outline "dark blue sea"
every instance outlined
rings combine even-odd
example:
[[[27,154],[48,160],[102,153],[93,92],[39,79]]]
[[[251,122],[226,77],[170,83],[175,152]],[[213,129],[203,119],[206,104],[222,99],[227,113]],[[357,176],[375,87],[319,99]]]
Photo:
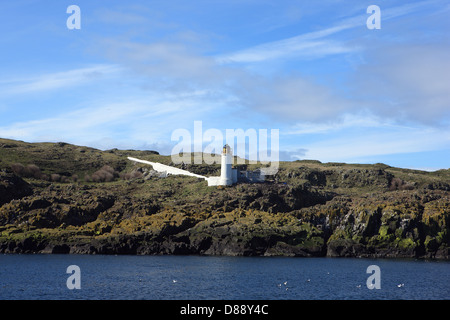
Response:
[[[165,300],[251,300],[316,299],[323,300],[346,299],[370,300],[387,299],[434,299],[450,299],[450,261],[389,260],[381,259],[249,257],[181,256],[47,255],[0,255],[0,300],[16,299],[37,300],[43,299],[76,300],[100,299]],[[366,269],[374,265],[379,268],[379,289],[369,289],[367,279],[373,274]],[[76,273],[67,273],[67,268],[72,265],[78,266],[77,280],[80,288],[69,289],[66,281]]]

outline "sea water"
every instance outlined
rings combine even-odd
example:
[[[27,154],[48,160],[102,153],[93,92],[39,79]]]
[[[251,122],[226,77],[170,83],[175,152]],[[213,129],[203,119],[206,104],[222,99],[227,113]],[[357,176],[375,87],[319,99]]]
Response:
[[[238,299],[247,300],[318,299],[322,300],[341,299],[450,299],[450,261],[392,260],[380,259],[252,257],[182,256],[46,255],[13,255],[5,254],[0,256],[0,299],[54,299],[63,300],[80,299],[187,300],[233,300]],[[369,286],[368,278],[373,275],[369,266],[379,267],[379,289]],[[79,289],[69,286],[74,276],[78,276]],[[72,271],[68,266],[78,266],[78,271],[76,275]]]

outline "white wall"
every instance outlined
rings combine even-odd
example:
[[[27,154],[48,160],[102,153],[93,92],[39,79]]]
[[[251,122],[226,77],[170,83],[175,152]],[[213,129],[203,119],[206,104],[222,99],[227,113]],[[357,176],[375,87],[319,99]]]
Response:
[[[207,180],[207,177],[189,172],[190,171],[180,169],[175,167],[173,167],[159,163],[142,160],[136,158],[130,157],[127,158],[132,161],[148,164],[152,166],[155,171],[162,172],[166,172],[167,174],[191,176],[201,178]]]

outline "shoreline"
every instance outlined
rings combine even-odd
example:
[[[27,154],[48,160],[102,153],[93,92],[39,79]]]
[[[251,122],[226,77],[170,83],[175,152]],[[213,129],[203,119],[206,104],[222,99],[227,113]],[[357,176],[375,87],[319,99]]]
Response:
[[[311,251],[311,248],[303,248],[296,246],[284,246],[281,251],[280,245],[265,249],[261,249],[253,251],[248,248],[242,247],[227,247],[217,243],[201,249],[185,243],[166,243],[164,242],[143,244],[138,242],[126,241],[111,241],[111,242],[95,240],[89,243],[75,243],[71,240],[71,245],[63,242],[55,243],[37,242],[27,238],[20,242],[13,241],[0,243],[0,254],[57,254],[80,255],[130,255],[143,256],[147,255],[152,256],[216,256],[239,257],[282,257],[305,258],[353,258],[376,259],[408,259],[442,261],[450,261],[449,249],[443,249],[432,253],[424,254],[419,254],[415,251],[401,251],[396,248],[386,248],[382,250],[369,252],[368,248],[364,248],[359,245],[342,248],[338,251],[331,249],[327,246],[319,248],[315,251]]]

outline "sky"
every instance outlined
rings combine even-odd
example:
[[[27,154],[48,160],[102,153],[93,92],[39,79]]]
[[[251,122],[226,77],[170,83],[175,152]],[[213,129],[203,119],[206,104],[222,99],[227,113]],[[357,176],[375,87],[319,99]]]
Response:
[[[403,0],[342,1],[338,0],[305,1],[241,0],[140,1],[91,0],[18,0],[0,2],[0,137],[31,142],[65,142],[103,149],[123,149],[156,150],[168,156],[179,142],[171,136],[178,129],[188,130],[194,136],[194,123],[201,120],[203,132],[211,128],[224,133],[228,129],[279,130],[279,159],[285,161],[312,159],[324,162],[383,163],[398,167],[431,170],[450,168],[450,3],[446,0],[407,1]],[[368,29],[367,21],[373,13],[366,10],[371,4],[380,7],[380,29]],[[74,4],[80,8],[80,29],[69,29],[67,23],[74,13],[66,8]],[[202,137],[203,146],[209,143]]]

